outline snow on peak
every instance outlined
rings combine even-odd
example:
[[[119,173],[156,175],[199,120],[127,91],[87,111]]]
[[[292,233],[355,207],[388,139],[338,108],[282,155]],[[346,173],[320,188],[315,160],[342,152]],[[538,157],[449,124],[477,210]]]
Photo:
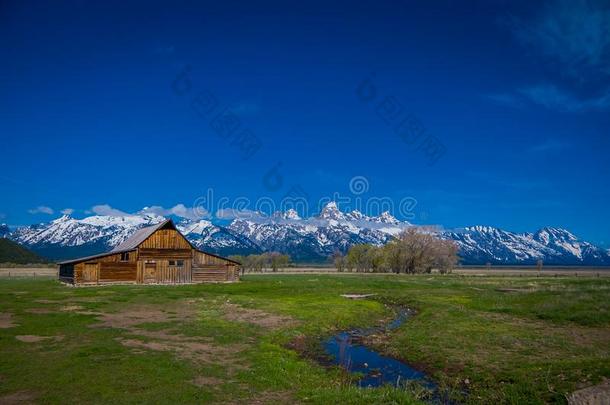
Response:
[[[349,215],[354,219],[360,220],[366,217],[358,210],[352,210]]]
[[[549,240],[560,239],[577,240],[576,236],[570,232],[564,229],[560,228],[549,227],[545,227],[536,232],[536,235],[540,235],[541,238],[545,238]]]
[[[65,214],[60,217],[50,222],[57,224],[64,222],[66,222],[72,219],[71,215]]]
[[[194,222],[187,220],[182,221],[177,227],[178,227],[180,231],[186,235],[193,234],[202,234],[210,230],[216,228],[209,220],[202,219]]]
[[[300,220],[302,219],[298,214],[296,210],[292,209],[288,209],[288,210],[284,212],[280,211],[276,211],[273,215],[273,217],[278,218],[292,220]]]
[[[373,218],[373,221],[382,223],[393,224],[397,224],[401,221],[399,221],[392,215],[391,215],[389,211],[385,211],[380,215],[378,216]]]
[[[345,215],[338,209],[336,202],[332,201],[327,203],[320,213],[319,218],[323,219],[338,220],[342,220],[346,219]]]

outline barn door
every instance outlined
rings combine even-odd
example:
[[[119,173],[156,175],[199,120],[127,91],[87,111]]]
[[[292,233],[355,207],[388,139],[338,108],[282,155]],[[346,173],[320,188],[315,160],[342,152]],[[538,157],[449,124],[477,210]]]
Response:
[[[157,263],[154,261],[146,261],[144,265],[143,280],[144,283],[154,283],[156,282],[157,270]]]
[[[84,267],[83,274],[83,282],[87,283],[96,282],[98,281],[98,264],[96,263],[86,263]]]

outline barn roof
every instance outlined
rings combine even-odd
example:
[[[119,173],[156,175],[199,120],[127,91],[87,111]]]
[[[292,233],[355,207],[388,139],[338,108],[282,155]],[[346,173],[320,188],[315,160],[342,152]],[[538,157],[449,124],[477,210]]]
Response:
[[[169,226],[180,233],[180,232],[176,227],[171,219],[167,219],[157,224],[139,229],[134,234],[110,251],[105,253],[59,262],[58,264],[63,264],[76,263],[99,258],[115,254],[123,253],[135,250],[138,246],[151,236],[155,232],[169,225]],[[215,257],[240,265],[241,263],[218,255],[203,251],[197,248],[186,238],[185,239],[193,249],[205,254]]]

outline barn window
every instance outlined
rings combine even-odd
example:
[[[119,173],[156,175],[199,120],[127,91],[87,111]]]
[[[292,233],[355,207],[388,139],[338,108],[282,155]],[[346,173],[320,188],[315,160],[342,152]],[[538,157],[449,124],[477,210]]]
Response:
[[[177,263],[173,260],[169,260],[169,266],[175,266],[175,263]]]
[[[119,260],[124,261],[129,261],[129,253],[127,252],[125,253],[121,253],[121,259]]]
[[[184,260],[177,260],[177,266],[182,267],[184,266]]]

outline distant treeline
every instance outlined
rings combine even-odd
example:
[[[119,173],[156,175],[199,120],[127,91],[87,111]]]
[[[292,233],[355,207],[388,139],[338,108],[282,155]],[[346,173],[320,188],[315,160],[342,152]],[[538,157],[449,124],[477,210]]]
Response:
[[[270,269],[275,272],[276,271],[288,267],[291,263],[290,256],[276,252],[268,252],[260,254],[253,254],[244,256],[242,255],[235,255],[229,256],[230,259],[241,263],[242,272],[261,272],[266,268]]]
[[[428,273],[435,269],[442,273],[449,273],[458,264],[458,248],[454,241],[437,238],[432,232],[428,232],[424,229],[409,228],[396,238],[385,245],[380,247],[368,244],[358,244],[351,247],[345,256],[337,251],[333,257],[333,262],[338,271],[413,273]]]

